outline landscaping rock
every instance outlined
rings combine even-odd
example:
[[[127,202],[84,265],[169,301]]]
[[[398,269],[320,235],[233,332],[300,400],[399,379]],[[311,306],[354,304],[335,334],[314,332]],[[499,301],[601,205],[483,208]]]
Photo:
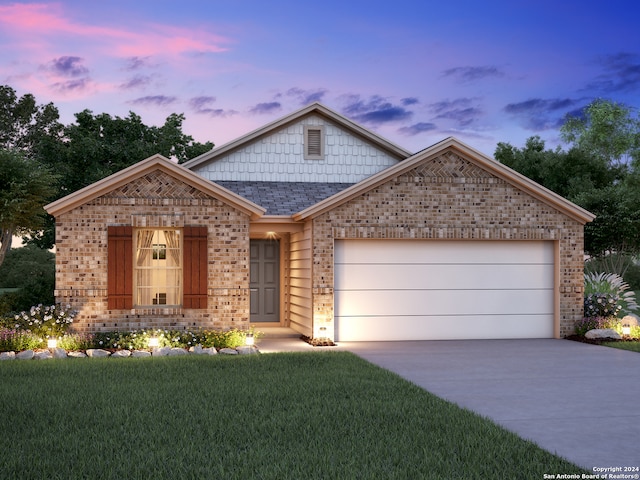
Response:
[[[53,350],[53,358],[60,359],[67,358],[67,353],[65,349],[58,347],[54,349]]]
[[[618,340],[622,338],[615,330],[611,329],[594,329],[586,332],[585,337],[589,339],[601,339],[608,338]]]
[[[25,350],[16,354],[16,359],[24,360],[28,360],[33,359],[35,354],[33,350]]]
[[[117,358],[128,358],[130,355],[131,357],[131,352],[128,350],[119,350],[115,352],[110,356]]]
[[[50,351],[46,350],[44,351],[40,351],[35,353],[34,355],[34,359],[39,360],[52,359],[53,357],[52,353]]]
[[[171,347],[157,347],[152,350],[152,356],[168,356],[170,351],[171,351]]]
[[[218,353],[218,352],[215,347],[205,347],[207,348],[203,348],[203,353],[209,355],[217,355]]]
[[[170,356],[177,356],[186,355],[188,354],[187,350],[177,347],[173,347],[175,348],[171,348],[168,354]]]
[[[11,351],[12,352],[1,352],[0,355],[0,361],[5,360],[12,360],[16,358],[16,353]]]
[[[239,352],[235,349],[229,348],[222,348],[219,352],[220,354],[233,355],[237,355],[238,353]]]
[[[638,319],[638,317],[634,315],[628,315],[624,317],[623,317],[621,321],[621,323],[624,327],[624,325],[628,325],[631,327],[636,326],[639,324]]]
[[[133,351],[131,356],[134,357],[150,357],[152,352],[140,350],[136,350],[134,351]]]
[[[73,358],[87,358],[87,356],[84,352],[74,351],[70,351],[72,352],[68,352],[67,356]]]
[[[252,354],[256,354],[258,353],[258,349],[254,346],[240,346],[236,348],[238,354],[243,355]]]
[[[86,352],[87,356],[93,358],[102,358],[110,356],[110,352],[107,351],[102,349],[87,349]]]
[[[189,353],[193,354],[200,355],[204,354],[203,348],[201,345],[197,345],[189,348]]]

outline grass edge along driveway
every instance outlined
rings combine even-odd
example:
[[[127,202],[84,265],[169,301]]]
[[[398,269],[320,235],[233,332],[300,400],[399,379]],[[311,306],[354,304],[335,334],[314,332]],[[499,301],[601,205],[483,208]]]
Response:
[[[348,352],[272,353],[245,357],[203,356],[127,359],[80,359],[1,362],[0,367],[0,417],[4,422],[0,445],[0,470],[5,478],[168,478],[243,478],[285,479],[356,478],[397,479],[416,478],[543,478],[545,473],[582,474],[581,469],[477,415],[445,401],[411,383]]]

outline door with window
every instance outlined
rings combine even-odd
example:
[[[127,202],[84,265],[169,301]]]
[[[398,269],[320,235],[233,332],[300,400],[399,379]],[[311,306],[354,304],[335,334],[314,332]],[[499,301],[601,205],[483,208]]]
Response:
[[[250,322],[280,322],[280,317],[279,305],[280,289],[279,241],[275,239],[270,240],[251,240],[250,245]]]

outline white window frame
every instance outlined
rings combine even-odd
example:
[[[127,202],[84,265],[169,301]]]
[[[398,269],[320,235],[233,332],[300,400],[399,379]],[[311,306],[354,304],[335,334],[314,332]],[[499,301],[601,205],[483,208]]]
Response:
[[[179,307],[182,303],[183,287],[183,252],[184,236],[181,228],[135,228],[133,234],[133,278],[133,286],[134,308],[146,307],[151,308]],[[177,245],[171,247],[169,239],[165,237],[165,232],[177,232]],[[168,298],[176,301],[168,302]],[[152,231],[151,237],[147,236]],[[173,283],[169,280],[173,278]],[[165,303],[160,303],[163,299]]]

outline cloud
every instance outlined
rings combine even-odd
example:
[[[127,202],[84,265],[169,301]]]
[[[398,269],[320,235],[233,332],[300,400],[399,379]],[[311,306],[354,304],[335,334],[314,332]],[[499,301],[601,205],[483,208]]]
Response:
[[[519,119],[525,128],[536,131],[552,129],[556,129],[563,123],[563,119],[567,111],[576,105],[579,101],[574,99],[564,98],[546,99],[534,98],[522,102],[509,104],[504,107],[505,112]]]
[[[438,129],[434,123],[426,122],[419,122],[409,126],[399,128],[398,131],[401,134],[408,136],[414,136],[418,134]]]
[[[295,97],[301,105],[307,105],[316,102],[320,102],[327,92],[327,89],[320,88],[313,90],[306,90],[294,87],[287,90],[286,95],[290,97]]]
[[[234,110],[215,109],[210,107],[211,104],[216,102],[216,97],[212,96],[197,96],[199,97],[194,97],[189,100],[189,104],[192,108],[196,114],[204,114],[208,115],[212,117],[226,117],[237,114],[238,112]]]
[[[149,96],[139,97],[139,98],[126,102],[133,105],[150,106],[165,106],[173,104],[178,99],[174,96],[156,95],[151,95]]]
[[[61,82],[52,83],[51,88],[59,93],[63,94],[83,92],[88,88],[91,83],[90,78],[83,78],[77,79]]]
[[[116,27],[106,27],[76,20],[70,17],[70,9],[64,10],[64,3],[38,4],[15,3],[0,6],[0,30],[22,38],[29,44],[39,48],[43,45],[57,47],[71,40],[78,46],[90,44],[98,45],[101,50],[109,55],[136,58],[142,58],[153,55],[179,55],[195,53],[219,53],[227,50],[221,45],[228,43],[228,39],[204,29],[190,26],[178,27],[168,24],[157,24],[138,22],[131,29],[121,24]]]
[[[495,66],[462,66],[448,69],[442,72],[442,77],[451,77],[460,82],[470,82],[492,77],[497,78],[503,77],[505,74]]]
[[[267,102],[265,103],[259,103],[250,109],[249,112],[253,114],[270,114],[281,110],[282,106],[279,102]]]
[[[89,70],[83,65],[84,59],[76,56],[62,56],[51,61],[46,68],[51,72],[55,74],[67,77],[76,77],[88,74]]]
[[[407,106],[417,104],[419,103],[419,100],[417,98],[413,97],[405,97],[407,98],[403,98],[400,100],[403,106]]]
[[[436,114],[435,119],[447,119],[455,121],[457,126],[467,126],[480,118],[484,113],[482,109],[472,105],[475,99],[462,97],[452,101],[446,100],[439,102],[433,103],[429,105],[430,110]]]
[[[367,100],[362,100],[359,95],[349,95],[344,97],[347,104],[343,111],[348,117],[359,123],[378,125],[390,122],[402,121],[410,119],[414,113],[401,106],[394,105],[385,98],[377,95],[372,96]]]
[[[138,75],[133,77],[126,82],[120,85],[120,88],[126,90],[144,87],[150,84],[152,80],[152,76]]]
[[[150,56],[142,57],[138,56],[134,56],[126,59],[124,69],[128,71],[133,71],[147,67],[155,66],[150,63]]]
[[[587,85],[585,89],[594,90],[606,93],[615,92],[631,92],[640,89],[640,55],[622,52],[616,54],[606,55],[598,58],[597,63],[603,67],[604,72]]]

